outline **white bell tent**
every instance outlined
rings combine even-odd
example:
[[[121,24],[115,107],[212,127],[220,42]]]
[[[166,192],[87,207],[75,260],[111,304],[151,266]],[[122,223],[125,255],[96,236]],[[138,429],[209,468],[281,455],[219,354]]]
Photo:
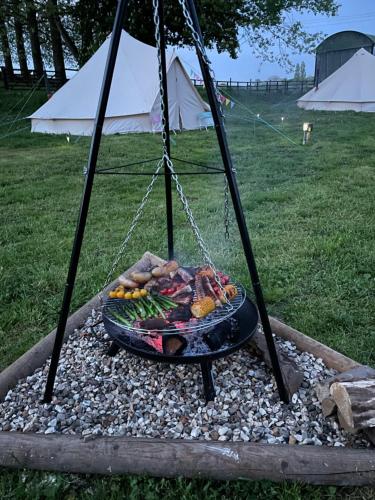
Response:
[[[375,112],[375,57],[366,50],[362,48],[355,53],[346,63],[324,80],[320,84],[298,99],[297,104],[300,107],[309,110],[342,111],[348,111]]]
[[[121,37],[102,133],[107,134],[138,132],[153,132],[161,130],[160,101],[157,52],[156,48],[142,43],[123,31]],[[31,131],[54,134],[92,135],[110,40],[109,37],[81,69],[42,106],[31,115]],[[200,128],[202,115],[210,109],[198,93],[175,52],[166,52],[170,128],[176,130]]]

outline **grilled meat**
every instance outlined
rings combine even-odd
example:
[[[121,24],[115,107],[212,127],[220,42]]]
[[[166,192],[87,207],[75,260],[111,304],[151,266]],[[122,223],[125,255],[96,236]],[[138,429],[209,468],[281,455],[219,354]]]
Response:
[[[195,279],[194,278],[195,273],[191,272],[191,268],[179,267],[176,272],[176,275],[186,284],[191,282]]]
[[[181,294],[184,294],[188,293],[192,294],[192,289],[190,285],[187,285],[182,288],[179,289],[171,295],[170,294],[170,298],[174,300],[177,297]]]
[[[166,320],[157,318],[150,318],[152,319],[147,319],[141,322],[140,323],[141,328],[143,328],[149,330],[162,330],[168,327],[170,325],[169,324]]]
[[[190,306],[186,304],[187,305],[181,305],[177,308],[175,309],[169,314],[168,319],[170,321],[185,321],[185,322],[189,321],[192,316],[190,308]]]
[[[205,291],[206,296],[211,297],[213,300],[216,306],[218,307],[222,305],[220,299],[216,294],[212,287],[210,280],[208,276],[204,275],[202,278],[202,281],[203,287]]]
[[[185,305],[190,305],[193,300],[193,293],[187,292],[183,292],[185,293],[181,293],[172,299],[172,300],[178,304]]]
[[[173,284],[172,280],[168,277],[162,277],[157,280],[158,284],[158,290],[163,290],[161,289],[169,288],[173,286]]]
[[[203,279],[202,275],[199,273],[198,272],[195,276],[195,282],[196,296],[198,300],[202,299],[204,298],[206,294],[204,288],[202,279]]]
[[[158,289],[158,280],[154,278],[151,278],[144,286],[144,288],[148,291],[153,291],[153,290],[157,291]]]
[[[202,276],[206,276],[209,278],[214,279],[215,275],[213,270],[210,266],[207,266],[200,268],[199,273]]]

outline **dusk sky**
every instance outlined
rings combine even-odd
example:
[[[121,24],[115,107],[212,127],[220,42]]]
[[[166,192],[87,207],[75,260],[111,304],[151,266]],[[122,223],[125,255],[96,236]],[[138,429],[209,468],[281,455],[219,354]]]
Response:
[[[341,0],[338,15],[334,17],[307,15],[300,16],[295,14],[294,19],[301,20],[305,29],[311,32],[322,31],[325,35],[330,35],[336,32],[346,30],[354,30],[375,35],[375,0]],[[277,75],[281,77],[288,76],[287,71],[276,64],[264,62],[254,56],[248,42],[244,41],[238,59],[234,60],[225,54],[218,54],[211,50],[209,54],[217,79],[227,80],[230,76],[233,80],[266,79],[273,75]],[[194,52],[188,49],[179,51],[188,69],[199,68]],[[314,75],[314,55],[303,54],[292,59],[294,63],[305,61],[308,75]]]

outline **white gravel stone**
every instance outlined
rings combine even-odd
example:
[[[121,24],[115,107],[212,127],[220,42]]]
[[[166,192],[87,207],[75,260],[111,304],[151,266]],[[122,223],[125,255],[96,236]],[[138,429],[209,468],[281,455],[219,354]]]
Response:
[[[353,436],[340,429],[336,422],[324,418],[313,387],[314,383],[332,376],[335,372],[326,368],[323,362],[310,354],[299,352],[292,343],[277,339],[279,347],[293,357],[305,376],[302,386],[289,405],[280,402],[273,376],[262,360],[251,355],[246,349],[214,362],[215,383],[217,395],[214,402],[204,403],[201,375],[198,365],[169,365],[153,363],[121,351],[113,358],[108,357],[109,338],[99,320],[99,314],[94,310],[83,327],[72,334],[68,344],[63,346],[55,387],[55,396],[51,404],[41,404],[49,363],[11,389],[0,406],[0,430],[27,432],[77,434],[88,440],[98,435],[121,435],[137,437],[160,437],[209,440],[299,444],[364,447],[368,444],[359,436]]]

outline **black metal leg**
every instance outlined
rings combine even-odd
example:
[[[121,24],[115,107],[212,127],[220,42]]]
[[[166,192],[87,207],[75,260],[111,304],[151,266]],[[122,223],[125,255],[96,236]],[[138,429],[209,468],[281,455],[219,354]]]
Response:
[[[201,362],[201,369],[203,381],[204,392],[206,403],[215,399],[215,390],[212,372],[212,362],[207,360]]]
[[[280,397],[285,402],[289,402],[289,397],[284,382],[275,346],[274,341],[257,269],[239,193],[233,165],[228,145],[222,116],[216,96],[214,84],[206,61],[202,56],[197,46],[197,53],[211,109],[218,141],[231,195],[233,205],[250,276],[252,283],[261,320],[269,352],[273,370]],[[193,24],[202,45],[204,44],[194,0],[187,0],[188,7]]]
[[[165,124],[166,138],[166,153],[170,159],[170,137],[169,114],[168,96],[167,75],[166,63],[165,42],[164,11],[164,0],[159,0],[158,12],[159,18],[160,43],[161,55],[162,78],[163,96],[163,120]],[[173,225],[172,183],[171,174],[166,158],[164,158],[165,191],[166,199],[167,232],[168,252],[168,257],[170,260],[174,258],[174,248]]]
[[[88,162],[86,178],[84,189],[81,201],[80,211],[72,250],[70,263],[60,315],[56,333],[54,347],[45,390],[44,399],[45,402],[50,402],[52,398],[55,379],[66,327],[81,249],[85,228],[89,206],[95,171],[101,139],[103,125],[117,54],[119,44],[121,35],[124,16],[129,0],[120,0],[118,3],[104,75],[95,122]]]
[[[120,349],[120,347],[117,343],[113,341],[108,349],[107,354],[108,356],[112,357],[116,356]]]

